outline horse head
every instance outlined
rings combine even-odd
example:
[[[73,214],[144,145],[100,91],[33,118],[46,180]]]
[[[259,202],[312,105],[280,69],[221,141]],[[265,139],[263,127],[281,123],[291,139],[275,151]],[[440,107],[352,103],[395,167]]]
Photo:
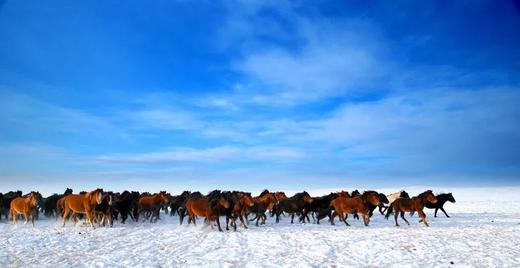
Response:
[[[381,203],[386,204],[390,203],[389,202],[389,201],[386,195],[381,193],[378,194],[378,195],[381,202]]]
[[[88,193],[86,193],[86,197],[91,201],[91,203],[101,204],[104,198],[104,196],[103,189],[102,189],[99,188],[95,190]]]
[[[254,202],[252,197],[250,193],[244,193],[240,199],[240,202],[244,205],[250,207],[254,206]]]
[[[40,192],[31,192],[29,196],[29,204],[32,206],[36,206],[37,202],[38,204],[39,196],[41,199],[41,194],[38,193]]]
[[[313,202],[313,198],[305,191],[301,194],[303,194],[303,198],[302,196],[304,203],[311,203]]]
[[[451,203],[456,203],[456,201],[452,194],[453,193],[449,193],[447,194],[448,196],[448,201],[453,202]]]
[[[408,193],[406,191],[402,190],[400,193],[399,197],[402,198],[406,198],[410,199],[410,197]]]
[[[361,194],[356,188],[353,192],[352,190],[351,196],[353,197],[361,195]]]
[[[220,199],[219,197],[217,204],[218,202],[218,206],[219,205],[227,209],[227,207],[228,209],[230,205],[229,201],[222,197]]]
[[[381,201],[379,195],[376,191],[365,191],[362,195],[362,196],[366,203],[369,203],[375,206],[379,206],[381,203]]]

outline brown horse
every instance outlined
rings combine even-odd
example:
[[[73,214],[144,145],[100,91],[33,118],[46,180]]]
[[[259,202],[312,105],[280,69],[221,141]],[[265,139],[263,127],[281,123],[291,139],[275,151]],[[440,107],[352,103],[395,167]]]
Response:
[[[256,224],[254,225],[258,226],[261,218],[262,220],[263,221],[259,224],[265,224],[267,218],[266,214],[265,214],[267,210],[272,210],[277,201],[275,197],[276,193],[271,193],[267,190],[264,190],[258,197],[254,197],[253,200],[254,205],[250,208],[250,212],[255,214],[255,218],[254,218],[249,221],[255,221],[256,219]],[[281,197],[280,193],[279,194]]]
[[[254,206],[254,202],[252,197],[250,193],[237,192],[239,193],[233,193],[232,198],[234,203],[232,208],[231,215],[231,223],[236,232],[237,227],[236,223],[236,219],[239,218],[241,223],[246,230],[248,227],[244,219],[249,209]],[[226,217],[226,229],[228,229],[228,217]]]
[[[36,207],[38,200],[39,193],[35,192],[31,192],[28,197],[18,197],[12,200],[10,204],[10,214],[12,218],[13,224],[16,224],[17,215],[22,214],[25,219],[25,224],[29,223],[28,222],[30,218],[31,222],[34,227],[34,221],[36,214]]]
[[[104,197],[103,189],[96,189],[96,190],[83,194],[75,195],[77,194],[71,194],[64,197],[63,204],[63,226],[65,226],[66,221],[70,212],[73,212],[73,221],[75,225],[77,221],[76,214],[86,214],[86,222],[94,228],[94,209],[96,205],[101,204]]]
[[[426,220],[426,215],[423,210],[427,202],[435,204],[437,200],[435,196],[430,189],[416,196],[411,198],[398,198],[393,202],[391,204],[385,216],[388,219],[394,209],[395,226],[399,226],[397,221],[398,217],[399,213],[401,217],[409,226],[410,224],[404,216],[405,212],[417,212],[420,218],[419,223],[423,221],[426,226],[429,226]]]
[[[334,208],[335,212],[344,223],[348,226],[350,226],[346,220],[349,214],[355,214],[360,213],[363,217],[364,225],[368,226],[370,220],[368,207],[371,204],[377,207],[380,203],[380,199],[378,193],[374,191],[366,191],[362,194],[354,197],[338,197],[331,201],[330,205]],[[334,224],[334,217],[331,218],[331,224]]]
[[[188,222],[189,225],[192,221],[195,226],[196,224],[196,216],[205,217],[205,221],[207,224],[211,224],[211,221],[216,221],[219,231],[223,232],[222,231],[219,219],[221,208],[228,209],[230,205],[226,199],[222,197],[218,197],[210,200],[206,197],[196,197],[194,198],[189,198],[186,203],[186,206],[189,217]]]
[[[150,222],[156,222],[159,217],[160,211],[162,204],[166,203],[168,202],[168,198],[166,192],[162,191],[160,193],[152,195],[153,196],[144,196],[139,199],[138,203],[138,207],[139,215],[144,215],[142,216],[146,217],[145,213],[151,213],[150,218]]]

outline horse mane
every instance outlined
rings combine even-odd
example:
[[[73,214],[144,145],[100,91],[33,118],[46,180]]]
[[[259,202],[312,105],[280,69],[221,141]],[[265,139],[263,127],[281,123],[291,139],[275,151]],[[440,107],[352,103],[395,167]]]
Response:
[[[427,190],[422,193],[418,195],[421,196],[431,193],[432,195],[433,193],[433,191],[431,190]]]
[[[260,196],[260,197],[264,195],[269,194],[269,191],[266,189],[264,189],[259,196]]]

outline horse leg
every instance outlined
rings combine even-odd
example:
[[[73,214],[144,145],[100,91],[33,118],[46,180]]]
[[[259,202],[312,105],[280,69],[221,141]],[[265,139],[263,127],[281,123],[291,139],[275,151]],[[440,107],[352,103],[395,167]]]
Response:
[[[259,223],[261,217],[258,213],[256,216],[256,224],[254,224],[258,227],[259,226],[258,222]]]
[[[443,207],[440,208],[441,210],[446,216],[447,217],[449,218],[450,217],[446,212]]]
[[[92,228],[95,228],[94,223],[94,217],[93,212],[87,212],[86,214],[88,222],[89,221]]]
[[[246,224],[246,220],[245,222],[244,218],[242,214],[240,214],[239,217],[240,220],[242,225],[243,225],[246,230],[248,227]]]
[[[17,219],[16,215],[16,212],[13,211],[15,210],[11,209],[10,212],[13,223],[14,224],[16,224],[16,217]]]
[[[219,218],[221,217],[217,216],[216,220],[218,228],[218,229],[221,233],[223,230],[221,228],[220,222]]]
[[[434,218],[435,217],[437,217],[437,213],[439,209],[440,208],[435,208]]]
[[[365,226],[368,226],[369,225],[370,217],[369,215],[364,214],[363,217]]]
[[[226,230],[229,231],[229,220],[230,220],[228,216],[226,216]],[[235,230],[236,232],[236,227]]]
[[[427,226],[429,226],[426,220],[426,216],[424,212],[421,210],[418,211],[419,217],[420,217],[422,222]]]
[[[31,216],[31,221],[33,228],[35,226],[34,222],[35,218],[35,216],[33,213]]]
[[[62,227],[65,227],[66,220],[68,216],[68,214],[69,212],[67,207],[64,207],[63,212],[63,223]]]
[[[402,211],[400,213],[401,218],[408,224],[406,225],[410,225],[410,224],[405,217],[404,218],[405,213],[406,212]]]
[[[29,217],[28,212],[24,212],[23,215],[25,220],[24,225],[28,223],[29,221]]]
[[[331,225],[335,225],[335,224],[334,220],[337,214],[337,213],[335,210],[330,216],[329,214],[329,219],[331,223]]]
[[[345,213],[344,217],[343,218],[343,222],[347,225],[345,226],[349,226],[351,225],[347,222],[348,214],[349,213]]]
[[[398,220],[399,213],[403,213],[399,211],[395,208],[394,207],[394,212],[395,226],[399,227]]]
[[[293,213],[292,212],[291,219],[291,224],[293,224],[293,222],[295,214]]]

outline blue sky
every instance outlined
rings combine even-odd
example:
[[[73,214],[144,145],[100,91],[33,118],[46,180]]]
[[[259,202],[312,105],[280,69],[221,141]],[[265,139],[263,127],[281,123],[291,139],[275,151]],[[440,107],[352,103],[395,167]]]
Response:
[[[520,32],[520,5],[518,1],[158,1],[151,2],[133,1],[5,1],[0,1],[0,179],[3,191],[16,188],[58,191],[69,185],[83,190],[99,186],[116,189],[237,189],[368,188],[419,185],[446,186],[518,185],[520,179]]]

